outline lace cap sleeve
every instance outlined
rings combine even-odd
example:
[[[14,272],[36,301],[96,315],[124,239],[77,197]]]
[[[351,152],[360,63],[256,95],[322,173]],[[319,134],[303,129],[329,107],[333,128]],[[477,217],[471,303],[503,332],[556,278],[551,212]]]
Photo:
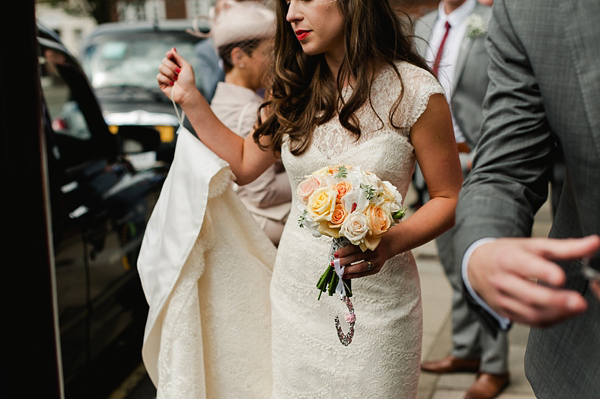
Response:
[[[411,128],[425,110],[428,104],[430,97],[434,94],[444,94],[443,88],[434,76],[429,72],[423,69],[408,63],[401,63],[398,67],[401,74],[404,88],[404,93],[398,109],[393,118],[394,125],[406,128]]]

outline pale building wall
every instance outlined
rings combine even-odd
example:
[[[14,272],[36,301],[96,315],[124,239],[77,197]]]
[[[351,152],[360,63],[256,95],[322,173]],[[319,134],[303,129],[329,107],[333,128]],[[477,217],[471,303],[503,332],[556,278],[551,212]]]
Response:
[[[50,29],[57,31],[61,37],[64,44],[73,54],[78,54],[82,39],[96,27],[95,19],[82,17],[76,17],[65,13],[62,9],[54,8],[42,3],[43,4],[36,4],[36,17],[41,23]]]

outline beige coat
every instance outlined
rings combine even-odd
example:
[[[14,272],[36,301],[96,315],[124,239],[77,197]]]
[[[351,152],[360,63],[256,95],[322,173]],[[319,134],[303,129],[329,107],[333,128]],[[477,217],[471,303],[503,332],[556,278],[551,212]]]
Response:
[[[253,182],[236,188],[239,197],[253,215],[259,224],[267,233],[272,240],[277,243],[291,206],[291,188],[289,180],[281,163],[277,162]],[[214,97],[211,103],[211,107],[216,116],[229,128],[240,136],[245,137],[252,131],[257,119],[257,113],[263,99],[251,90],[234,84],[219,82]]]

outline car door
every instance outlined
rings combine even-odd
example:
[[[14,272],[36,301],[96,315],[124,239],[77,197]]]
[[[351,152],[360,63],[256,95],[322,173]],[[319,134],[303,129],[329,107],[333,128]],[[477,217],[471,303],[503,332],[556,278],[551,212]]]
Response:
[[[60,44],[39,37],[40,47],[41,83],[44,101],[45,124],[55,265],[55,273],[62,353],[63,371],[67,385],[135,323],[143,323],[147,310],[136,269],[136,261],[146,222],[155,203],[167,170],[163,167],[137,171],[130,166],[120,148],[120,138],[110,133],[86,77],[77,63]]]

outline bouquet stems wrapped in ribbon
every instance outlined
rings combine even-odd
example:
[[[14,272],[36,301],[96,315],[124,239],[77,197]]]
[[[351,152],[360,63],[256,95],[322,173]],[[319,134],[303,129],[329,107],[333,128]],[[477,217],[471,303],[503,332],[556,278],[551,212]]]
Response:
[[[383,181],[373,174],[362,170],[361,166],[343,165],[324,167],[314,172],[298,185],[297,194],[301,202],[301,214],[298,222],[300,227],[309,229],[317,237],[324,235],[333,238],[330,256],[330,263],[317,282],[319,301],[323,292],[327,292],[329,296],[338,293],[349,309],[346,319],[350,325],[350,332],[344,336],[336,316],[336,327],[342,344],[347,345],[351,342],[354,332],[355,316],[351,300],[352,292],[350,280],[343,279],[344,268],[340,266],[339,259],[334,257],[335,252],[340,248],[351,244],[359,246],[363,252],[367,250],[374,250],[380,242],[383,234],[404,217],[405,209],[402,204],[402,197],[394,186],[387,181]]]
[[[351,280],[345,279],[340,280],[339,274],[343,272],[339,264],[339,260],[334,255],[337,250],[351,244],[345,237],[340,237],[338,238],[333,238],[330,254],[330,264],[320,278],[317,284],[317,288],[319,289],[318,300],[320,300],[322,293],[327,291],[329,296],[333,296],[336,291],[341,291],[342,295],[349,297],[352,297],[351,284]]]

